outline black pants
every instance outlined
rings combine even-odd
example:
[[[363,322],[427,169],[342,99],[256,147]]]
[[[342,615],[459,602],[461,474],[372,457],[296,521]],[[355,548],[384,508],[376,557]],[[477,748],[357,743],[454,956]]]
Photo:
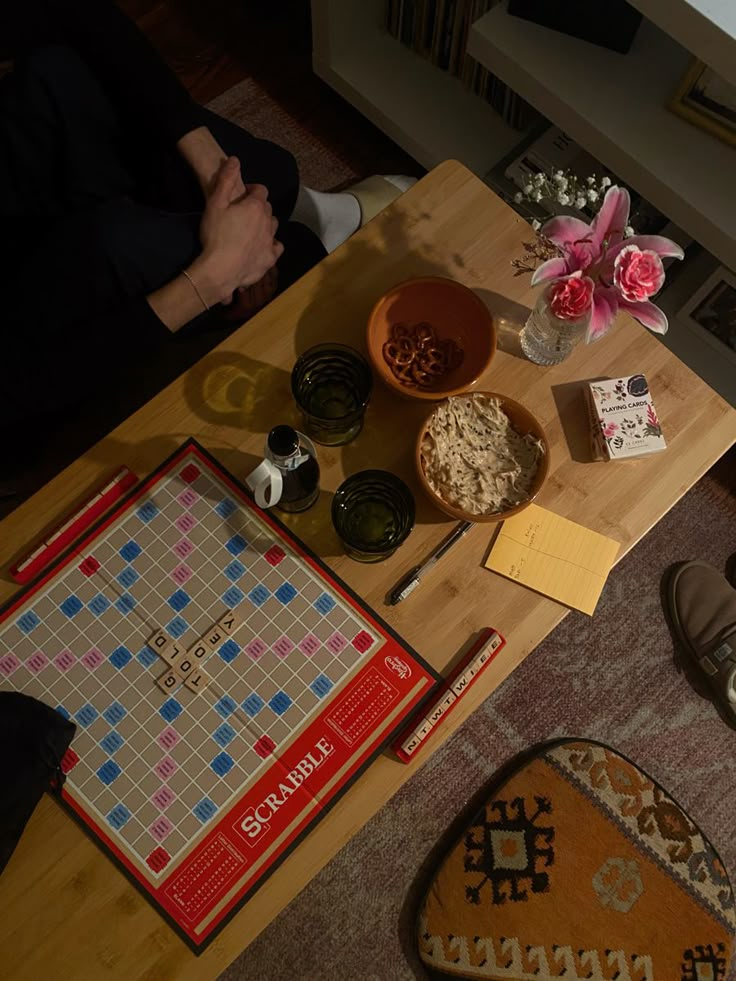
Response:
[[[139,361],[148,347],[167,342],[167,331],[146,332],[116,315],[125,305],[165,284],[187,266],[200,251],[198,231],[204,200],[196,178],[175,149],[144,137],[133,119],[115,111],[100,86],[74,52],[61,46],[40,49],[0,83],[0,375],[0,426],[72,402],[101,374]],[[279,263],[279,289],[283,289],[326,254],[320,242],[310,230],[289,220],[298,192],[298,171],[292,154],[202,109],[201,123],[208,126],[226,153],[240,158],[244,181],[266,185],[285,251]]]

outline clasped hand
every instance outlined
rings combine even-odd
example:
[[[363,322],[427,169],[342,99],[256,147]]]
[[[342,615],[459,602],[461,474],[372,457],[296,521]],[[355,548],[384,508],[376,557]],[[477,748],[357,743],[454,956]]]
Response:
[[[217,302],[228,303],[237,289],[255,285],[273,267],[283,252],[283,245],[274,239],[279,223],[273,216],[266,187],[259,184],[242,184],[239,159],[230,156],[224,163],[208,196],[200,227],[200,237],[203,249],[198,264],[206,271],[211,287],[211,294]]]

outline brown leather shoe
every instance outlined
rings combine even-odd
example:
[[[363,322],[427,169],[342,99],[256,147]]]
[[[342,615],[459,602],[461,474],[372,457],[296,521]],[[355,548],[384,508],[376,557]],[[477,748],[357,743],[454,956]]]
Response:
[[[707,562],[697,560],[683,563],[674,569],[667,584],[668,611],[674,631],[683,649],[704,674],[723,714],[729,723],[736,727],[736,590],[719,571]]]

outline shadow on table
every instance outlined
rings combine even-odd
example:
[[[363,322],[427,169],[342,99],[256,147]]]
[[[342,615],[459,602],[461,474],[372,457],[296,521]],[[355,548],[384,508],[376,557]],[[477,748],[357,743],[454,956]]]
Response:
[[[306,544],[316,555],[325,560],[343,555],[343,547],[333,527],[331,517],[331,508],[334,494],[322,488],[317,502],[305,512],[294,514],[276,512],[279,519],[300,541]]]
[[[473,290],[484,303],[494,317],[497,333],[497,345],[499,350],[520,358],[524,358],[520,343],[520,333],[531,311],[529,308],[494,291],[483,289]]]
[[[577,462],[586,463],[595,462],[592,454],[590,421],[584,395],[588,380],[583,380],[554,385],[551,388],[567,445],[572,459]]]
[[[185,397],[189,407],[199,418],[208,423],[235,427],[251,433],[268,433],[273,426],[282,423],[297,425],[299,416],[291,396],[289,372],[233,351],[214,351],[192,368],[185,377]],[[276,401],[279,407],[275,416],[273,405]]]

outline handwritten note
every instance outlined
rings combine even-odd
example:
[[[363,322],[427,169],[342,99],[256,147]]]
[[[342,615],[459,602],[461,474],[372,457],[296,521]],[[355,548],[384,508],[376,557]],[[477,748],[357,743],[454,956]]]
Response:
[[[487,568],[592,616],[620,546],[618,542],[533,504],[519,514],[504,521],[486,563]]]

